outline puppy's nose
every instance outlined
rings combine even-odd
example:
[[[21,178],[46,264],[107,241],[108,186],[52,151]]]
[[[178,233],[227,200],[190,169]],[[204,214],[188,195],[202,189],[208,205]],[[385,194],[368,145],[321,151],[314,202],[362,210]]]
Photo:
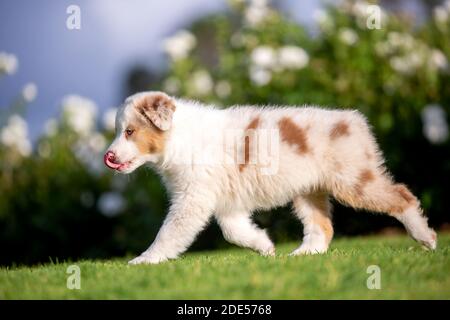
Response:
[[[114,162],[115,158],[115,153],[111,151],[107,151],[105,155],[104,154],[104,159],[107,160],[112,161],[110,162]]]
[[[106,166],[112,169],[115,169],[116,167],[116,157],[114,152],[110,151],[108,151],[104,156],[104,162]]]

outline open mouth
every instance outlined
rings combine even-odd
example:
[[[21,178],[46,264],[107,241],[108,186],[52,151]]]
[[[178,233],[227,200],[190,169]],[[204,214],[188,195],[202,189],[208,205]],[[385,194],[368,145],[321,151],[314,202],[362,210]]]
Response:
[[[123,171],[130,167],[133,161],[134,160],[132,160],[122,163],[117,162],[107,154],[106,154],[104,158],[104,161],[105,165],[111,169],[118,171]]]

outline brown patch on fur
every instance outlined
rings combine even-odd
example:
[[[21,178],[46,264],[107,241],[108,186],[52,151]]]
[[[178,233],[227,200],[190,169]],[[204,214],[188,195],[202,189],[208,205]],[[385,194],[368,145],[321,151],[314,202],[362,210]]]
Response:
[[[290,118],[285,117],[280,120],[278,124],[280,131],[282,141],[286,142],[290,145],[296,146],[296,150],[299,154],[303,155],[311,151],[307,141],[306,129],[300,127],[294,122]]]
[[[395,184],[393,187],[393,195],[396,199],[395,204],[394,202],[388,211],[391,215],[396,215],[401,214],[410,207],[415,206],[419,206],[419,201],[410,191],[404,184]]]
[[[172,116],[176,108],[171,98],[165,94],[156,92],[146,95],[138,100],[135,104],[136,109],[141,116],[147,121],[159,129],[163,131],[168,130],[170,127]]]
[[[405,185],[402,184],[398,184],[394,187],[397,192],[406,202],[411,203],[417,201],[416,197],[411,193]]]
[[[146,95],[142,98],[141,99],[136,106],[138,108],[140,107],[148,111],[151,107],[151,109],[156,110],[160,107],[163,107],[171,109],[173,111],[175,111],[175,106],[173,103],[172,99],[170,97],[163,93],[153,93],[151,94]]]
[[[243,164],[239,164],[239,171],[242,172],[245,167],[249,164],[250,160],[250,156],[251,144],[250,146],[251,141],[250,137],[248,133],[248,130],[255,130],[259,125],[259,117],[255,117],[249,124],[246,128],[245,130],[244,147],[244,162]]]
[[[356,185],[355,186],[355,190],[357,194],[362,194],[364,188],[368,183],[372,182],[375,178],[375,177],[372,171],[367,169],[363,170],[362,170],[358,178],[358,181]]]
[[[318,224],[323,231],[327,240],[327,242],[330,242],[333,236],[334,232],[332,224],[330,217],[326,216],[325,216],[323,212],[317,213],[315,213],[313,218],[315,223]]]
[[[149,124],[139,119],[130,124],[127,129],[131,129],[134,130],[133,134],[129,137],[127,139],[134,142],[138,149],[141,154],[147,154],[158,153],[162,151],[164,147],[165,137],[165,133],[153,125],[149,125]]]
[[[373,172],[369,170],[363,170],[358,178],[358,183],[352,187],[338,182],[331,185],[328,190],[339,202],[353,207],[357,209],[364,209],[376,212],[386,213],[393,216],[397,216],[409,208],[414,207],[420,210],[420,203],[416,197],[411,193],[405,185],[401,184],[394,184],[389,176],[382,175],[375,176]]]
[[[374,175],[371,170],[365,169],[367,170],[363,170],[360,175],[360,183],[364,185],[374,180]]]
[[[322,195],[313,197],[313,202],[317,210],[314,214],[313,218],[314,222],[320,226],[323,231],[328,242],[330,242],[332,238],[334,233],[332,224],[331,219],[331,215],[330,210],[331,210],[329,202],[326,196]]]
[[[300,206],[302,201],[307,201],[313,209],[312,215],[312,219],[315,225],[316,224],[321,228],[325,235],[328,244],[332,238],[334,233],[331,218],[331,205],[328,199],[327,193],[317,192],[294,199],[294,207],[301,212]],[[300,217],[302,216],[300,213]]]
[[[340,120],[342,121],[337,122],[332,128],[330,132],[330,139],[333,140],[337,139],[337,138],[350,135],[349,126],[344,120]]]

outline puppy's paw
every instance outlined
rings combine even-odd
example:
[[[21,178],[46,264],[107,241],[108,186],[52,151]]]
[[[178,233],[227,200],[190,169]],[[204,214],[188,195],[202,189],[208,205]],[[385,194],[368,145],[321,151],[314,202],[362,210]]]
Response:
[[[166,259],[168,258],[158,257],[158,256],[142,254],[142,255],[139,256],[129,261],[128,264],[132,265],[145,264],[158,264],[168,260]]]
[[[275,256],[275,247],[271,240],[268,237],[265,232],[264,232],[262,237],[257,238],[256,241],[249,247],[251,248],[263,256]]]
[[[291,253],[288,255],[291,256],[306,255],[321,254],[326,253],[328,248],[324,246],[313,245],[304,243],[302,245]]]
[[[260,254],[267,257],[271,257],[275,256],[275,247],[272,245],[259,251]]]
[[[427,250],[435,250],[437,246],[437,235],[435,231],[431,229],[429,229],[429,233],[419,239],[417,239],[418,242],[422,244],[423,247]]]

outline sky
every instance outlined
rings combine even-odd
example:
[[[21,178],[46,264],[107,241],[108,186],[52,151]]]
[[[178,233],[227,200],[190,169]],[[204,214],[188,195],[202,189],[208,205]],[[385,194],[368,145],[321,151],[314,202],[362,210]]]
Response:
[[[30,135],[34,138],[41,132],[47,119],[58,115],[61,100],[65,95],[74,94],[81,95],[93,100],[101,110],[120,105],[123,98],[123,90],[126,74],[133,66],[140,65],[163,71],[166,66],[166,61],[161,48],[162,40],[181,28],[186,27],[201,16],[226,10],[227,5],[225,0],[85,0],[0,0],[0,50],[15,54],[19,61],[19,68],[14,75],[0,78],[0,108],[5,108],[17,97],[26,83],[33,82],[38,86],[38,96],[28,107],[26,118],[30,126]],[[309,26],[313,25],[313,12],[320,7],[320,0],[279,0],[282,9],[302,24]],[[67,7],[74,4],[81,8],[81,30],[70,30],[66,28]]]

